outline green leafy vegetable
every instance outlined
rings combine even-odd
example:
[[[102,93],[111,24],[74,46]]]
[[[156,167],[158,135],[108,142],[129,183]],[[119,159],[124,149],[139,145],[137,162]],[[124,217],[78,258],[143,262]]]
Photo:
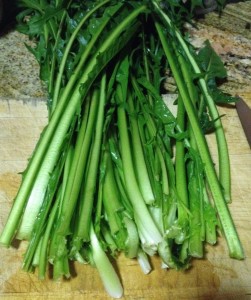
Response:
[[[48,124],[45,128],[23,175],[22,182],[0,239],[2,245],[9,246],[14,238],[29,240],[24,257],[23,270],[31,271],[38,267],[39,278],[44,279],[49,264],[53,264],[53,278],[70,277],[69,259],[96,266],[107,292],[114,298],[122,297],[123,291],[122,286],[109,258],[123,251],[128,259],[136,258],[145,274],[151,271],[148,256],[159,255],[164,267],[179,269],[189,268],[192,257],[203,257],[205,243],[216,244],[218,230],[223,230],[229,249],[229,256],[242,260],[245,256],[227,204],[230,200],[230,171],[227,145],[216,103],[234,101],[234,97],[225,94],[217,87],[217,80],[227,77],[224,67],[208,41],[197,55],[180,31],[184,20],[190,17],[195,7],[203,5],[201,1],[192,1],[184,5],[182,1],[114,1],[110,0],[94,1],[49,1],[24,0],[18,2],[23,9],[18,16],[19,30],[34,40],[34,46],[28,48],[39,62],[41,79],[46,82],[48,89]],[[177,116],[173,114],[161,96],[167,71],[173,76],[177,89]],[[218,147],[219,165],[219,178],[204,135],[209,131],[215,133]]]

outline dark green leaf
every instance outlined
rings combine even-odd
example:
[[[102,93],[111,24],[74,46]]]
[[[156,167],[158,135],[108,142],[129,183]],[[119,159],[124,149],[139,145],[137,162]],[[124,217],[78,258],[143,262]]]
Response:
[[[223,63],[212,47],[209,41],[206,41],[205,44],[204,48],[201,49],[198,54],[198,60],[203,70],[206,74],[206,80],[210,80],[212,78],[225,78],[227,75],[226,70]]]
[[[237,97],[235,97],[229,94],[224,92],[221,90],[217,88],[211,90],[211,94],[216,104],[220,104],[233,103],[237,102],[240,99]]]

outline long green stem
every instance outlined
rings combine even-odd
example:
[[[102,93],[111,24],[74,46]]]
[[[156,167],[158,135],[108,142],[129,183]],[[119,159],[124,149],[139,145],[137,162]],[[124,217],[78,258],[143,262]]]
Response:
[[[191,215],[190,217],[189,232],[189,254],[194,257],[203,257],[203,241],[201,235],[202,222],[201,217],[201,204],[199,196],[197,192],[196,193],[197,188],[198,190],[196,178],[194,173],[192,173],[192,177],[189,178],[189,200],[190,204],[189,207]],[[191,169],[195,168],[194,163],[195,162],[189,162],[188,165],[188,172],[192,172]]]
[[[79,81],[77,86],[70,100],[67,98],[59,102],[46,129],[41,137],[40,141],[32,158],[29,163],[28,168],[19,190],[13,206],[9,215],[7,223],[0,237],[0,243],[4,245],[9,246],[13,238],[23,212],[23,209],[32,190],[34,182],[38,175],[38,171],[42,164],[48,166],[48,170],[40,175],[48,178],[48,175],[55,164],[58,157],[58,153],[65,136],[76,113],[81,101],[87,93],[91,84],[106,64],[120,51],[137,29],[137,24],[134,25],[129,32],[125,32],[126,29],[139,15],[147,10],[146,6],[140,6],[130,14],[115,28],[93,56],[89,62],[84,74]],[[104,57],[104,61],[101,63],[99,59],[101,53],[106,53],[109,49],[111,52],[111,46],[113,51]],[[50,148],[52,152],[48,152],[48,143],[51,142],[53,135],[55,138]],[[125,34],[124,39],[117,43],[117,41],[123,33]],[[80,94],[80,86],[82,88]],[[47,152],[46,159],[44,159],[46,154]],[[88,75],[92,73],[91,77]]]
[[[56,36],[55,43],[53,47],[53,53],[51,65],[50,74],[49,78],[48,89],[49,95],[51,95],[53,91],[54,88],[56,64],[56,53],[59,41],[60,41],[60,37],[63,27],[63,23],[65,20],[67,13],[66,15],[66,10],[65,10],[62,15],[60,23],[58,27],[57,35]],[[69,1],[67,8],[69,7],[72,1]],[[61,64],[60,62],[60,66],[61,68]],[[53,102],[52,105],[53,107]]]
[[[230,162],[227,143],[223,128],[216,105],[208,89],[206,82],[204,78],[200,76],[199,79],[199,84],[207,102],[209,110],[212,120],[215,120],[215,130],[217,141],[218,150],[219,158],[219,176],[221,184],[223,188],[224,197],[227,202],[231,202],[231,187],[230,166]],[[201,71],[195,59],[191,53],[187,45],[179,31],[175,29],[170,19],[160,8],[158,3],[153,0],[152,3],[168,26],[172,27],[177,38],[188,59],[190,62],[194,72],[199,75]]]
[[[108,153],[106,153],[107,157],[107,164],[105,177],[103,191],[103,203],[105,211],[106,212],[108,221],[112,235],[114,235],[120,230],[121,224],[121,220],[119,217],[118,212],[122,210],[123,208],[119,200],[119,192],[116,183],[112,166],[111,158],[110,158]]]
[[[152,140],[156,138],[158,142],[157,143],[156,151],[157,155],[156,157],[160,166],[162,179],[162,192],[166,195],[170,194],[169,193],[168,176],[167,172],[164,158],[163,153],[162,151],[164,147],[163,145],[163,141],[160,137],[158,133],[158,131],[153,119],[150,114],[146,111],[144,107],[144,102],[143,104],[142,99],[144,99],[144,96],[140,90],[135,78],[132,78],[132,84],[133,86],[139,101],[141,103],[142,111],[144,116],[144,120],[150,136],[151,141]]]
[[[137,181],[132,158],[131,149],[127,126],[127,121],[126,117],[125,108],[120,104],[125,102],[124,101],[122,92],[118,86],[117,96],[118,94],[118,103],[120,103],[117,110],[118,121],[118,125],[121,147],[121,154],[122,160],[125,179],[126,188],[128,193],[129,198],[134,208],[135,220],[139,230],[139,234],[142,241],[146,244],[156,246],[161,242],[162,238],[160,233],[158,229],[153,221],[147,208],[139,188]]]
[[[51,211],[44,234],[41,241],[41,245],[39,263],[39,279],[43,279],[45,278],[46,268],[48,261],[48,245],[50,238],[51,232],[55,221],[57,210],[58,212],[58,206],[59,200],[61,196],[61,193],[59,193],[56,200],[54,205]]]
[[[190,146],[188,150],[190,155],[192,155],[192,160],[188,162],[188,175],[191,170],[194,172],[192,176],[189,176],[189,195],[190,213],[191,211],[190,220],[190,231],[191,233],[189,237],[189,251],[192,256],[202,257],[203,251],[202,243],[205,239],[205,222],[203,213],[204,193],[203,191],[204,187],[204,177],[201,176],[199,164],[200,160],[200,157],[196,155],[197,151],[198,151],[194,134],[190,123],[188,123],[187,130],[189,134],[190,142]],[[180,55],[176,49],[174,44],[172,44],[181,69],[182,74],[185,79],[186,84],[189,96],[191,100],[194,107],[199,107],[197,116],[200,117],[200,107],[201,103],[198,102],[198,93],[196,92],[192,77],[190,75],[190,70],[186,61],[182,55]],[[193,178],[196,177],[197,181]],[[178,192],[180,190],[177,188]]]
[[[134,107],[133,100],[131,95],[129,95],[128,98],[128,103],[130,119],[131,131],[132,135],[133,155],[135,163],[136,173],[142,195],[144,198],[146,203],[151,205],[154,201],[154,197],[148,173],[147,167],[145,162],[144,153],[142,147],[142,143],[140,139],[140,136],[138,127],[137,120],[136,121],[137,114]]]
[[[223,195],[220,183],[219,183],[205,138],[205,137],[201,130],[198,119],[193,106],[183,79],[180,74],[177,66],[176,66],[172,57],[172,51],[168,42],[163,32],[160,24],[156,22],[155,24],[158,33],[166,55],[178,87],[180,93],[184,102],[184,105],[189,118],[196,141],[200,155],[205,166],[205,171],[210,189],[212,193],[219,216],[228,245],[229,249],[230,256],[239,259],[243,259],[244,255],[243,251],[238,235],[228,208]]]
[[[96,121],[96,125],[95,130],[92,136],[93,138],[93,145],[91,155],[89,158],[90,162],[86,174],[84,182],[85,186],[82,195],[80,195],[82,203],[80,210],[80,215],[77,221],[77,225],[75,233],[77,239],[81,238],[85,241],[89,241],[90,231],[91,217],[94,200],[95,194],[95,189],[98,181],[97,177],[98,171],[98,166],[100,159],[101,148],[103,128],[104,124],[104,116],[106,96],[106,74],[104,74],[101,80],[100,95],[98,100],[99,104]]]
[[[187,188],[186,179],[185,156],[185,149],[183,140],[177,140],[176,143],[176,157],[175,161],[176,179],[176,186],[179,196],[184,204],[187,205],[188,201],[187,196]],[[184,131],[185,129],[185,110],[184,105],[181,98],[178,101],[178,105],[177,122],[181,130]]]
[[[54,94],[53,92],[52,112],[54,111],[58,101],[60,90],[61,83],[67,60],[69,54],[73,44],[80,30],[90,17],[101,7],[111,1],[109,0],[105,0],[96,6],[85,15],[76,28],[72,34],[66,46],[62,59],[60,63],[59,69],[56,80]],[[104,22],[99,26],[98,30],[95,35],[93,35],[86,48],[74,73],[78,74],[86,61],[94,45],[104,28],[107,24],[110,18],[107,18],[105,22]],[[76,76],[71,76],[71,77],[63,93],[63,97],[67,98],[76,80]],[[117,12],[115,10],[113,13]],[[63,100],[60,98],[61,102]]]
[[[88,155],[87,154],[91,146],[93,127],[94,129],[96,119],[96,115],[98,106],[98,94],[96,90],[90,100],[90,110],[88,114],[85,118],[83,118],[77,141],[69,174],[69,178],[68,178],[63,196],[62,204],[60,214],[60,218],[57,230],[59,234],[65,235],[69,232],[69,227],[76,203],[78,198],[82,180],[86,166],[87,162]],[[86,119],[88,119],[87,124]]]
[[[178,209],[179,219],[182,220],[186,219],[187,213],[183,208],[183,206],[188,207],[188,203],[187,182],[186,164],[185,159],[185,148],[184,141],[182,140],[177,140],[176,143],[175,166],[176,188],[178,195]],[[185,129],[185,110],[183,102],[181,98],[180,99],[179,97],[178,102],[177,123],[182,131],[186,130]]]
[[[114,298],[118,298],[122,297],[123,291],[123,289],[118,276],[115,271],[112,265],[107,256],[102,248],[100,243],[97,237],[92,224],[91,223],[90,230],[90,236],[92,251],[93,258],[95,265],[97,268],[105,288],[109,295]]]

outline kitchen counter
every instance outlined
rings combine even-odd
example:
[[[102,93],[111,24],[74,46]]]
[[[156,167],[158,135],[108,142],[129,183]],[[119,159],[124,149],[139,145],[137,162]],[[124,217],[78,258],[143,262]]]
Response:
[[[192,268],[185,272],[161,269],[159,258],[152,258],[153,271],[148,275],[143,274],[136,261],[119,257],[117,267],[125,290],[124,299],[199,299],[203,300],[220,299],[251,299],[251,152],[243,131],[234,106],[220,107],[220,114],[224,114],[223,120],[230,153],[232,177],[232,202],[229,206],[247,257],[243,262],[229,258],[226,243],[222,237],[216,246],[207,246],[205,259],[194,260]],[[21,180],[21,173],[24,169],[41,132],[47,121],[46,97],[45,90],[39,79],[38,64],[24,46],[24,42],[30,43],[24,35],[11,31],[0,38],[0,230],[2,229]],[[228,6],[219,20],[217,13],[211,13],[197,23],[198,31],[188,26],[194,46],[200,48],[205,39],[209,39],[215,49],[221,56],[228,70],[229,76],[228,81],[222,85],[224,90],[241,97],[251,106],[251,38],[250,34],[251,10],[250,1],[245,3],[232,4]],[[36,274],[27,274],[21,270],[22,255],[25,248],[25,243],[15,243],[10,249],[0,248],[0,252],[2,259],[0,265],[0,299],[73,299],[109,299],[104,290],[96,270],[88,265],[81,265],[77,263],[71,266],[73,278],[59,282],[54,282],[48,278],[44,281],[39,281]],[[210,149],[215,156],[215,147],[213,138],[209,135]]]

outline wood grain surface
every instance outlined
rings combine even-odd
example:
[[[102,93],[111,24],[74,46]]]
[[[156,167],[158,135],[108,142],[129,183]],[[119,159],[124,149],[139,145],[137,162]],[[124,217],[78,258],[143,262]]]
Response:
[[[232,179],[232,202],[229,206],[243,245],[246,257],[243,261],[234,260],[228,257],[228,251],[224,239],[220,238],[218,244],[214,246],[207,246],[205,259],[194,260],[192,268],[185,272],[161,269],[160,260],[155,257],[151,259],[153,270],[149,275],[144,275],[135,260],[130,260],[120,256],[116,264],[117,269],[124,287],[124,299],[199,299],[203,300],[220,299],[251,299],[251,152],[243,131],[234,106],[219,108],[221,114],[225,114],[223,121],[230,152]],[[37,96],[31,93],[29,98],[23,85],[15,88],[15,82],[10,80],[11,90],[0,89],[0,229],[1,231],[5,222],[20,183],[20,174],[24,169],[42,130],[47,121],[47,113],[45,101],[41,101],[41,93]],[[15,243],[10,249],[0,248],[0,299],[109,299],[104,290],[96,270],[88,265],[81,265],[75,262],[71,267],[73,278],[59,282],[52,281],[49,273],[47,279],[43,281],[38,280],[37,274],[28,274],[21,270],[22,256],[27,246],[23,243]],[[235,69],[229,62],[228,57],[235,51],[243,51],[242,45],[246,47],[251,47],[250,40],[238,33],[217,28],[211,30],[212,26],[203,20],[200,24],[199,32],[193,33],[193,40],[198,46],[203,37],[213,39],[216,50],[219,43],[223,43],[222,34],[225,34],[227,41],[232,44],[237,41],[236,36],[246,42],[235,46],[226,52],[220,52],[223,58],[229,66],[229,70],[239,74],[236,79],[232,76],[230,82],[226,83],[225,88],[240,96],[251,106],[251,94],[250,65],[243,67],[242,59],[251,59],[251,53],[247,52],[244,56],[235,56],[238,65]],[[216,155],[214,137],[208,136],[210,147],[216,161]],[[23,58],[22,53],[16,57],[22,63]],[[34,68],[35,64],[33,60],[31,64]],[[32,80],[27,76],[28,83]],[[25,79],[20,77],[18,82]]]

